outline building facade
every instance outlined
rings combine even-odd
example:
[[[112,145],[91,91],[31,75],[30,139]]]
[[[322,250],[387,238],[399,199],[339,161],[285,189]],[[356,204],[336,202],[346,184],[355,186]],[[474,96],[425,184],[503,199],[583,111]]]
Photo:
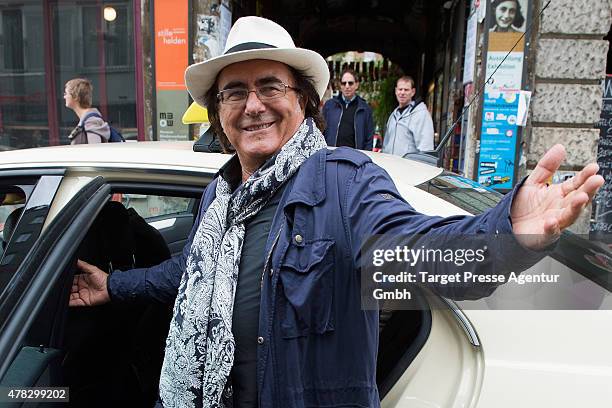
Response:
[[[298,0],[118,0],[106,3],[100,0],[0,0],[0,150],[64,144],[78,118],[63,102],[64,83],[75,76],[89,78],[94,86],[94,104],[108,121],[129,140],[187,140],[197,137],[198,128],[181,125],[181,116],[190,103],[181,73],[188,64],[221,54],[230,24],[242,15],[255,14],[270,18],[287,28],[300,46],[317,50],[327,57],[340,51],[377,51],[395,67],[416,79],[418,94],[425,100],[434,120],[437,144],[447,135],[443,166],[505,192],[531,169],[545,150],[555,143],[564,143],[569,155],[563,170],[569,173],[596,159],[600,133],[595,127],[602,109],[602,85],[608,64],[612,1],[608,0],[515,0],[504,2],[489,0],[407,0],[403,2],[322,2],[326,7]],[[514,3],[523,19],[515,17],[509,29],[496,19],[496,8],[499,3]],[[531,103],[521,121],[518,104],[530,95]]]

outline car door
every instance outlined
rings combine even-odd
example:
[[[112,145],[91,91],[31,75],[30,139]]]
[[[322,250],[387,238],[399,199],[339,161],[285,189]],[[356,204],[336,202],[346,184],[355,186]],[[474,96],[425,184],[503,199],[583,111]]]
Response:
[[[74,271],[74,260],[71,256],[99,210],[110,196],[110,188],[99,176],[83,186],[66,204],[38,237],[6,285],[0,297],[0,386],[9,387],[47,386],[60,384],[58,367],[61,359],[60,344],[62,340],[61,327],[66,315],[68,294]],[[30,239],[30,234],[22,224],[28,208],[37,209],[35,225],[42,225],[52,204],[49,198],[55,196],[59,182],[55,178],[56,184],[37,185],[25,205],[26,209],[13,235],[2,260],[11,254],[11,245],[14,239]],[[38,194],[37,190],[39,185],[45,189]]]
[[[74,357],[74,339],[69,337],[97,326],[99,314],[94,308],[79,308],[78,319],[74,319],[76,310],[67,308],[68,295],[73,276],[76,271],[75,264],[77,254],[85,237],[89,234],[98,214],[102,215],[110,199],[124,201],[129,208],[144,210],[153,208],[163,201],[172,202],[166,207],[172,209],[158,217],[177,218],[182,230],[170,228],[176,238],[175,242],[184,242],[191,228],[203,186],[181,186],[150,183],[117,183],[98,177],[80,190],[55,217],[28,256],[28,262],[24,262],[18,273],[25,285],[20,289],[24,296],[17,296],[14,292],[11,302],[7,302],[7,311],[0,335],[0,358],[4,362],[0,367],[0,386],[57,386],[66,384],[66,364],[70,356]],[[140,331],[138,341],[124,336],[125,344],[112,344],[113,350],[123,349],[147,354],[132,366],[137,369],[145,368],[152,357],[149,353],[159,343],[163,347],[165,336],[151,321],[161,321],[163,312],[171,310],[171,305],[156,305],[155,311],[148,307],[126,324],[132,327],[131,331]],[[138,382],[133,386],[143,388],[133,395],[134,401],[143,401],[151,395],[151,384],[155,384],[159,375],[159,370],[152,373],[141,370],[138,374]],[[153,343],[143,349],[142,343],[152,339],[142,327],[155,329]],[[120,309],[122,316],[133,313],[134,309]],[[109,384],[121,382],[122,378],[109,378]],[[100,349],[90,349],[92,360]],[[113,387],[102,385],[109,393],[113,393]],[[175,211],[177,202],[182,203],[181,211]],[[73,327],[77,321],[84,326]]]

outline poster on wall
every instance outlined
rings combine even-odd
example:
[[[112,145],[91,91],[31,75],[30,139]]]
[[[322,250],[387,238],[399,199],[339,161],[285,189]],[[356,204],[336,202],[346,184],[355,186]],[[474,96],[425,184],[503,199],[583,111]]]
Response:
[[[206,55],[211,58],[220,55],[222,48],[222,44],[220,44],[219,33],[220,32],[219,25],[219,17],[215,15],[207,15],[199,14],[197,17],[197,25],[198,29],[197,32],[198,44],[206,47]]]
[[[220,4],[214,3],[208,8],[209,14],[200,14],[196,15],[197,30],[195,40],[199,47],[195,52],[199,54],[193,59],[200,61],[216,57],[223,53],[225,45],[231,26],[232,13],[228,2],[225,1]]]
[[[181,120],[183,113],[187,110],[189,101],[184,80],[184,72],[188,64],[188,0],[156,0],[154,3],[155,63],[156,95],[156,132],[157,140],[189,140],[189,126],[183,124]]]
[[[597,126],[600,130],[600,135],[598,145],[597,161],[600,168],[599,173],[605,178],[605,183],[594,198],[595,206],[595,215],[590,227],[590,234],[591,238],[609,245],[612,244],[612,75],[608,75],[605,80],[603,98],[603,102],[600,120]]]
[[[488,80],[484,88],[480,145],[477,170],[479,183],[494,189],[505,191],[511,189],[515,182],[515,168],[517,164],[517,146],[519,139],[519,124],[517,120],[519,107],[519,97],[523,80],[523,69],[525,42],[522,36],[526,26],[526,13],[529,0],[488,0],[489,24],[488,42],[485,75]]]
[[[232,18],[232,14],[228,4],[224,1],[221,5],[220,14],[220,49],[224,50],[228,35],[231,28]]]
[[[477,14],[473,12],[468,19],[467,25],[465,45],[464,66],[463,85],[473,82],[474,78],[474,68],[476,57],[476,46],[477,40],[476,36],[477,32]]]

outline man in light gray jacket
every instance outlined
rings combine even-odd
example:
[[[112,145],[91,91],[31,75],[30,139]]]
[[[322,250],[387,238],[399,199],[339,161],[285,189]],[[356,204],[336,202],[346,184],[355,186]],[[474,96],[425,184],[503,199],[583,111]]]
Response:
[[[391,114],[387,122],[382,152],[402,156],[408,153],[416,153],[422,151],[433,150],[433,138],[434,132],[432,119],[425,105],[422,101],[417,101],[413,100],[416,91],[414,81],[409,75],[398,78],[395,89],[395,94],[398,101],[399,105]]]

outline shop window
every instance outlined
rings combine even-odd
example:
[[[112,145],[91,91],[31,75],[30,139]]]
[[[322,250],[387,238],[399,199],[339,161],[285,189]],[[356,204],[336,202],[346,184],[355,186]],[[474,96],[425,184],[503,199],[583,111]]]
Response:
[[[126,67],[131,65],[131,56],[132,32],[130,23],[131,17],[128,9],[125,5],[119,6],[116,5],[116,19],[109,22],[105,21],[106,30],[105,34],[105,38],[107,42],[105,50],[107,67]]]
[[[0,71],[4,73],[0,77],[0,150],[31,147],[45,145],[48,133],[46,88],[45,77],[43,8],[41,3],[30,3],[19,5],[0,1]]]
[[[99,66],[98,35],[99,20],[100,16],[99,7],[83,7],[82,10],[82,33],[81,31],[83,42],[82,52],[83,58],[83,67],[95,67]]]
[[[131,12],[131,8],[125,5],[112,5],[116,11],[116,18],[112,21],[106,21],[102,18],[100,6],[87,6],[82,8],[82,37],[83,68],[96,68],[100,66],[100,46],[104,47],[105,64],[107,68],[118,68],[131,66],[132,62],[132,29],[131,25],[132,19]]]
[[[53,51],[57,68],[64,69],[74,69],[74,51],[76,40],[78,37],[75,28],[75,12],[73,9],[55,8],[53,13],[54,31],[54,36]],[[63,91],[63,87],[60,89]]]
[[[24,70],[23,41],[23,28],[22,11],[18,9],[16,10],[5,10],[2,12],[3,28],[3,46],[4,68],[7,70]]]
[[[44,71],[44,45],[43,41],[39,40],[43,38],[44,23],[43,22],[42,10],[38,7],[33,7],[31,8],[26,8],[24,14],[25,28],[24,26],[25,42],[24,50],[26,68],[31,71],[39,72]]]

